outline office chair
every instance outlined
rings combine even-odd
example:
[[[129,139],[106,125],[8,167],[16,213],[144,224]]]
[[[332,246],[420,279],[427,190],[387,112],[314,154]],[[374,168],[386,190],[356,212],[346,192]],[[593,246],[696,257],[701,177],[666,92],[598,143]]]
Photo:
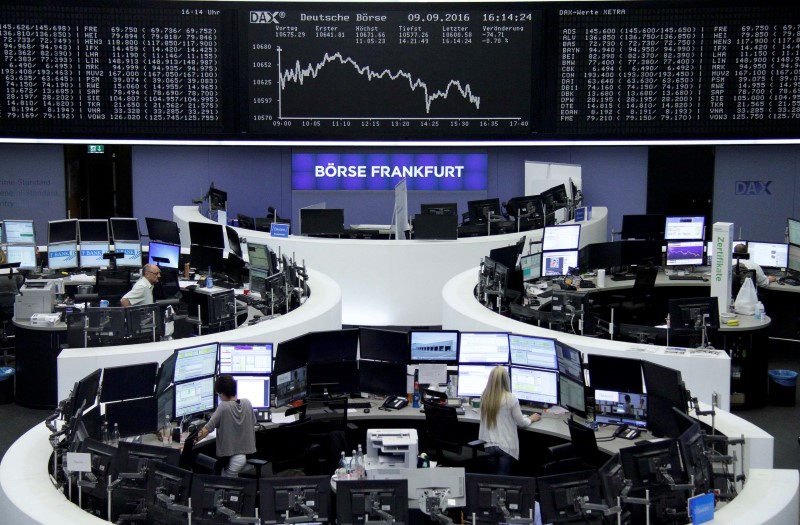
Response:
[[[311,418],[306,418],[290,423],[281,425],[269,431],[262,440],[260,432],[257,436],[257,450],[269,450],[272,455],[268,459],[272,465],[272,472],[277,475],[284,471],[291,469],[301,470],[308,474],[319,469],[320,446],[311,443],[310,437],[313,426]],[[259,440],[264,442],[259,444]]]
[[[437,461],[440,465],[454,467],[463,467],[472,472],[479,472],[487,469],[489,456],[482,448],[484,441],[478,440],[463,442],[460,436],[457,413],[455,408],[431,403],[423,403],[425,418],[425,431],[428,443],[432,447],[428,453],[431,458]]]
[[[319,472],[333,472],[340,459],[342,449],[349,453],[351,449],[347,446],[351,436],[355,438],[358,427],[352,423],[348,422],[347,416],[348,412],[348,397],[342,397],[333,399],[315,400],[309,400],[306,414],[312,422],[309,437],[311,446],[316,446],[319,454]]]
[[[570,443],[565,443],[548,447],[548,453],[550,461],[543,465],[544,472],[548,475],[580,471],[588,469],[595,469],[603,464],[606,458],[599,452],[595,434],[592,428],[568,420],[568,426],[570,434]]]
[[[611,296],[618,301],[616,305],[620,308],[621,312],[622,320],[632,321],[636,321],[636,324],[648,324],[647,319],[648,312],[652,313],[650,308],[655,287],[655,283],[657,276],[659,270],[655,267],[638,267],[636,277],[631,292],[628,296],[616,295]]]

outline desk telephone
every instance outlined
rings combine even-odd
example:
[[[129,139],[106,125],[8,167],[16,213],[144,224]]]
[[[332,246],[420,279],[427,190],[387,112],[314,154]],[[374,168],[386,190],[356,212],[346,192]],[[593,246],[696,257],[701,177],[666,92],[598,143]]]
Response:
[[[392,395],[387,397],[382,404],[382,408],[387,409],[391,409],[398,410],[403,408],[409,404],[406,398]]]
[[[614,432],[614,437],[620,437],[626,439],[632,440],[637,438],[641,434],[640,430],[636,429],[631,429],[627,424],[623,424],[617,428]]]

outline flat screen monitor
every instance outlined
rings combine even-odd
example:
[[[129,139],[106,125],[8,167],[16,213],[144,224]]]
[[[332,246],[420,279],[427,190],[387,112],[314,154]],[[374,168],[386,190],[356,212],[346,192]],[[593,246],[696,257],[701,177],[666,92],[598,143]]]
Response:
[[[554,339],[548,338],[513,334],[509,334],[510,361],[512,365],[527,366],[555,370],[557,369],[557,360],[556,343]]]
[[[102,369],[97,369],[81,379],[76,384],[72,394],[73,399],[71,412],[69,416],[76,415],[82,404],[84,411],[92,407],[96,402],[100,384]]]
[[[405,396],[407,392],[407,369],[404,363],[359,360],[359,387],[361,391],[375,394],[386,395]]]
[[[506,364],[509,362],[509,343],[508,334],[504,332],[461,332],[459,335],[459,363]]]
[[[307,370],[305,365],[301,367],[281,373],[276,374],[275,380],[276,402],[277,407],[283,406],[295,401],[304,399],[308,394]]]
[[[78,238],[77,235],[77,219],[68,219],[48,222],[48,244],[67,243],[77,243]]]
[[[542,245],[542,251],[552,251],[575,250],[579,249],[579,243],[581,224],[573,224],[571,225],[545,226],[544,231]]]
[[[664,239],[668,241],[687,240],[700,240],[704,239],[704,224],[705,218],[702,216],[693,216],[695,217],[683,216],[678,217],[672,216],[667,216],[665,222]]]
[[[242,214],[237,213],[237,218],[239,227],[246,229],[255,230],[255,220],[253,217]]]
[[[560,374],[568,376],[572,379],[581,383],[585,383],[582,370],[582,354],[577,350],[560,342],[556,342],[557,363],[557,367]]]
[[[141,245],[138,241],[134,242],[119,241],[114,244],[114,252],[119,253],[123,253],[123,257],[116,260],[116,265],[119,267],[142,267],[142,256]]]
[[[190,266],[200,271],[205,273],[210,266],[212,272],[224,272],[225,265],[223,255],[223,249],[215,247],[211,247],[198,245],[191,245],[190,250]]]
[[[270,279],[270,275],[269,271],[259,268],[251,267],[249,272],[250,284],[250,291],[261,294],[264,298],[266,293],[269,290],[268,279]]]
[[[171,523],[176,521],[175,515],[170,508],[174,505],[188,506],[191,494],[190,489],[193,472],[160,462],[154,462],[148,472],[146,506],[148,519],[153,523]]]
[[[3,223],[2,230],[5,235],[5,241],[9,244],[35,244],[34,222],[30,220],[4,220]]]
[[[247,245],[248,257],[251,268],[256,268],[266,270],[268,274],[274,273],[275,269],[272,260],[269,247],[265,244],[261,244],[254,242],[248,241]]]
[[[181,245],[180,235],[177,223],[173,221],[149,217],[145,218],[150,241],[156,241],[169,244]]]
[[[160,304],[141,304],[125,308],[127,331],[129,337],[137,340],[156,341],[164,334],[164,321]]]
[[[82,219],[78,221],[79,240],[81,244],[86,243],[109,243],[109,227],[108,220],[90,219]]]
[[[129,242],[134,241],[138,243],[141,238],[139,228],[139,223],[138,219],[132,218],[111,218],[109,219],[112,237],[115,243],[128,241]]]
[[[705,244],[703,240],[695,241],[671,242],[667,243],[667,251],[666,262],[667,266],[700,265],[705,264],[704,253]]]
[[[408,362],[408,332],[388,330],[375,328],[361,327],[359,333],[359,355],[361,359],[365,359],[404,364]]]
[[[708,457],[705,452],[704,434],[698,421],[675,409],[674,414],[682,431],[678,438],[679,446],[687,478],[693,476],[694,485],[697,493],[706,493],[713,487],[713,470]]]
[[[496,365],[474,365],[458,364],[458,374],[457,393],[458,397],[480,397],[485,389],[492,371]]]
[[[265,374],[261,375],[240,375],[236,374],[232,376],[237,386],[237,397],[240,398],[248,399],[253,407],[259,409],[265,409],[270,407],[270,376]]]
[[[515,197],[509,200],[506,204],[506,210],[510,216],[516,217],[520,217],[524,220],[529,220],[535,217],[541,217],[543,214],[543,204],[540,195],[536,195],[532,196]]]
[[[795,272],[800,272],[800,246],[792,244],[793,245],[789,245],[788,253],[787,268]]]
[[[563,374],[559,374],[559,405],[567,409],[580,415],[585,416],[586,410],[585,393],[585,389],[583,384],[576,381]]]
[[[596,389],[611,390],[638,393],[644,392],[641,365],[641,360],[595,354],[588,354],[587,359],[587,365],[591,386]]]
[[[9,244],[2,247],[6,254],[8,263],[20,263],[19,269],[33,269],[37,268],[36,245],[17,245]]]
[[[568,196],[565,184],[559,184],[541,193],[541,198],[545,206],[551,211],[558,208],[567,206],[569,202],[569,196]]]
[[[168,244],[154,241],[150,241],[149,245],[148,262],[150,264],[156,264],[163,267],[177,269],[179,268],[180,249],[181,249],[180,245]],[[167,259],[168,263],[157,263],[153,260],[153,256]]]
[[[421,205],[420,214],[425,215],[454,216],[458,217],[457,208],[457,203],[423,203]]]
[[[674,483],[682,483],[685,478],[682,466],[677,439],[664,439],[631,447],[627,447],[620,450],[621,461],[626,478],[632,482],[632,490],[654,489],[661,487],[665,488],[669,486],[668,478],[671,477]],[[664,476],[665,472],[669,476]]]
[[[508,268],[516,268],[519,255],[519,246],[514,245],[499,248],[495,248],[490,251],[489,257],[496,262],[502,264]]]
[[[223,514],[220,509],[224,508],[226,513],[231,513],[235,516],[254,517],[255,513],[258,479],[234,478],[200,474],[194,474],[192,481],[191,497],[193,512],[192,522],[201,524],[216,523],[228,523],[235,522]]]
[[[525,401],[539,404],[558,405],[558,375],[556,371],[539,369],[524,367],[512,366],[510,372],[511,385],[512,393],[521,401]]]
[[[238,373],[251,374],[270,374],[272,371],[273,347],[273,343],[245,343],[227,342],[225,343],[219,343],[219,373],[224,374]]]
[[[420,240],[453,240],[457,239],[458,231],[458,218],[454,215],[430,215],[420,214],[415,217],[413,226],[414,238]]]
[[[109,266],[109,260],[103,258],[103,254],[109,252],[109,243],[98,243],[82,242],[80,245],[80,268],[103,268]]]
[[[621,260],[620,264],[627,265],[647,265],[656,266],[660,265],[663,249],[663,245],[662,241],[627,240],[629,241],[620,242],[621,248]]]
[[[486,223],[487,215],[500,216],[501,214],[500,202],[498,198],[491,198],[493,199],[488,199],[468,201],[468,213],[471,224]]]
[[[278,374],[304,366],[308,361],[308,350],[310,342],[310,337],[308,333],[279,343],[278,347],[275,354],[274,365],[274,374]]]
[[[226,226],[225,230],[228,241],[228,245],[231,252],[241,258],[243,257],[243,254],[239,236],[236,230],[230,226]]]
[[[571,268],[577,268],[579,260],[578,255],[578,250],[561,251],[547,252],[542,253],[542,262],[541,275],[547,277],[568,275]]]
[[[394,479],[390,480],[368,480],[340,481],[337,485],[336,501],[337,521],[339,525],[363,525],[369,521],[384,522],[391,521],[400,525],[405,525],[409,523],[408,481],[404,479]],[[391,516],[391,520],[387,520],[387,515]],[[380,514],[375,510],[381,510]]]
[[[189,347],[176,350],[176,359],[173,378],[174,383],[185,381],[215,374],[217,368],[216,363],[217,363],[218,343],[208,343],[206,344]]]
[[[684,413],[687,411],[687,396],[683,383],[680,371],[646,361],[642,361],[642,367],[647,395],[647,413],[648,427],[655,436],[662,436],[677,437],[681,431],[676,422],[673,413],[673,407]]]
[[[542,522],[550,524],[575,523],[585,522],[592,523],[589,518],[595,515],[595,512],[588,513],[582,510],[579,503],[584,500],[594,502],[599,501],[601,496],[599,480],[596,471],[585,470],[537,478]]]
[[[636,215],[623,215],[621,238],[627,240],[631,239],[644,240],[663,240],[664,236],[665,216],[660,214],[640,214]]]
[[[483,525],[491,525],[508,522],[510,518],[520,518],[527,519],[534,515],[535,509],[535,495],[536,479],[531,477],[509,476],[467,473],[465,477],[466,503],[465,515],[470,516],[475,515],[476,523]]]
[[[534,281],[541,277],[541,267],[542,253],[534,253],[520,258],[520,266],[522,273],[523,281],[528,282]]]
[[[763,267],[786,268],[788,260],[788,245],[783,243],[770,243],[750,241],[748,244],[748,251],[750,260]]]
[[[330,476],[304,476],[302,477],[281,477],[261,478],[259,482],[260,516],[263,523],[279,523],[318,522],[325,523],[332,522],[331,492],[331,485]]]
[[[210,376],[204,378],[192,380],[182,383],[176,383],[174,386],[174,398],[175,404],[173,413],[176,418],[180,418],[203,413],[214,409],[216,397],[214,390],[214,377]]]
[[[105,404],[105,417],[112,429],[116,423],[120,433],[120,437],[125,438],[133,436],[139,436],[157,431],[158,425],[157,415],[158,411],[156,397],[152,394],[147,397]]]
[[[344,209],[316,209],[304,208],[300,210],[301,235],[339,235],[344,233]]]
[[[119,301],[121,297],[131,289],[130,270],[126,269],[117,269],[113,270],[100,270],[97,272],[95,290],[101,300],[104,299],[111,301]]]
[[[458,360],[458,331],[412,331],[409,333],[410,347],[410,362],[415,363],[425,362],[456,363]]]
[[[359,378],[358,361],[352,360],[350,361],[342,361],[319,363],[308,363],[307,368],[307,381],[309,396],[315,396],[329,394],[347,394],[359,391]]]
[[[689,332],[698,331],[704,326],[711,329],[719,329],[719,311],[717,297],[696,297],[694,298],[673,299],[669,300],[670,330],[675,331]]]
[[[227,192],[216,188],[210,187],[208,192],[209,211],[225,210],[227,205]]]
[[[110,402],[153,396],[158,367],[158,363],[153,362],[115,367],[106,367],[103,372],[102,381],[102,387],[100,391],[100,402]]]
[[[352,329],[348,329],[312,332],[308,334],[308,363],[330,363],[344,361],[355,361],[357,357],[359,332],[357,328]]]
[[[800,220],[789,218],[787,220],[787,224],[788,240],[790,244],[796,245],[800,245]]]
[[[224,229],[222,224],[201,222],[189,222],[190,241],[192,245],[197,245],[215,248],[224,249]]]
[[[647,426],[647,395],[640,393],[622,392],[595,388],[594,392],[595,406],[595,419],[597,423],[634,426],[642,428]]]
[[[174,375],[175,364],[177,357],[177,353],[173,352],[168,358],[163,361],[159,367],[157,378],[156,393],[159,394],[167,389],[172,383]]]
[[[72,268],[77,268],[79,265],[76,242],[53,245],[48,245],[48,264],[49,268],[56,270]]]

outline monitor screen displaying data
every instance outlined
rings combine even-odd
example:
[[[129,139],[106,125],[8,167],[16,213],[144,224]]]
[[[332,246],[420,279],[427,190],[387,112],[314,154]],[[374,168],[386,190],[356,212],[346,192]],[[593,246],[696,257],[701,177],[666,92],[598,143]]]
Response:
[[[409,333],[410,341],[410,358],[412,362],[456,362],[458,358],[458,331],[439,331],[433,332],[413,331]]]
[[[256,267],[260,269],[271,270],[271,259],[269,253],[269,249],[267,245],[248,242],[247,249],[248,247],[248,256],[251,267]]]
[[[750,241],[747,246],[750,260],[763,267],[786,268],[788,259],[788,245],[781,243],[766,243]]]
[[[57,269],[78,268],[78,261],[77,244],[73,242],[74,243],[66,243],[48,246],[48,266],[52,269]]]
[[[476,363],[499,364],[507,364],[509,359],[509,341],[507,333],[493,333],[461,332],[459,344],[459,363]]]
[[[523,281],[532,281],[541,277],[541,263],[542,253],[537,253],[520,257],[520,267],[522,271]]]
[[[272,372],[273,346],[271,343],[219,343],[219,373],[264,373],[268,374]]]
[[[558,403],[558,375],[556,371],[550,370],[544,370],[512,366],[510,373],[511,385],[512,393],[521,401],[526,401],[538,403],[550,404],[554,405]]]
[[[237,385],[237,397],[248,399],[254,408],[270,408],[270,375],[256,376],[234,375],[233,378]]]
[[[666,262],[667,266],[694,265],[704,265],[704,253],[705,243],[702,241],[687,241],[685,242],[673,242],[667,243],[667,251]]]
[[[202,345],[176,350],[177,354],[173,379],[173,382],[178,382],[215,374],[216,369],[217,355],[217,343],[211,343]]]
[[[138,242],[130,242],[116,241],[114,247],[114,251],[117,253],[124,253],[123,257],[116,260],[116,265],[119,267],[142,267],[142,259],[141,244]]]
[[[23,220],[4,220],[2,229],[8,244],[35,244],[34,226],[33,221]]]
[[[491,372],[496,365],[468,365],[460,364],[458,367],[458,374],[457,393],[458,397],[480,397],[486,387]]]
[[[13,263],[19,262],[22,269],[33,269],[37,267],[36,256],[36,247],[33,245],[7,245],[2,247],[6,254],[8,262]]]
[[[675,240],[699,240],[704,238],[704,217],[666,217],[665,230],[664,238],[668,241]]]
[[[510,357],[512,365],[518,365],[549,369],[557,369],[557,357],[555,340],[553,339],[522,335],[510,334],[509,337]]]
[[[176,269],[179,267],[180,250],[180,246],[152,241],[149,243],[148,264],[157,264],[153,259],[153,257],[159,257],[169,260],[165,263],[158,263],[159,266]]]
[[[194,414],[198,414],[213,410],[215,406],[214,377],[212,376],[180,384],[174,385],[175,417],[178,418]]]
[[[556,276],[567,275],[570,268],[578,268],[578,250],[570,250],[568,251],[562,251],[546,252],[542,254],[542,264],[541,275],[546,277],[551,276]]]
[[[800,220],[789,218],[787,221],[787,228],[788,240],[790,244],[800,245]]]
[[[577,350],[562,343],[557,343],[557,364],[559,373],[570,377],[576,381],[584,383],[582,363],[582,354]]]
[[[792,270],[796,272],[800,272],[800,246],[793,244],[789,245],[788,258],[787,265],[788,269]]]
[[[542,251],[565,250],[576,250],[579,248],[580,228],[582,227],[578,224],[573,225],[548,226],[544,228]]]

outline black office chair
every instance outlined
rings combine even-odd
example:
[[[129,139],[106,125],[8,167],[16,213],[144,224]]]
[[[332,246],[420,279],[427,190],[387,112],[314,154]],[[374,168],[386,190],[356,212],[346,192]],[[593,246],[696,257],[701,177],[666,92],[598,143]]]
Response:
[[[488,468],[489,455],[482,450],[484,442],[480,440],[464,442],[460,436],[457,413],[455,408],[431,403],[423,403],[425,418],[425,427],[427,442],[431,448],[428,452],[429,458],[436,460],[441,466],[463,467],[472,472],[485,472]]]
[[[571,442],[552,446],[548,448],[549,461],[543,465],[544,473],[549,475],[580,471],[588,469],[594,469],[602,465],[607,458],[603,457],[598,448],[595,434],[592,428],[570,421],[568,425],[570,433]]]
[[[647,321],[655,322],[657,319],[648,319],[648,313],[652,312],[651,306],[658,270],[656,267],[639,267],[636,274],[636,278],[629,296],[612,296],[620,299],[619,306],[623,320],[634,322],[637,324],[652,324]]]
[[[349,453],[348,441],[355,437],[359,427],[348,421],[348,397],[341,397],[332,399],[318,400],[308,400],[306,415],[312,422],[310,429],[310,445],[318,447],[319,472],[333,472],[337,466],[340,459],[340,454],[343,449]]]
[[[264,433],[265,438],[260,439],[261,434],[257,434],[257,449],[262,450],[270,450],[271,455],[268,459],[272,465],[272,472],[277,475],[284,471],[291,469],[301,470],[308,474],[314,474],[319,468],[319,446],[311,444],[310,437],[313,426],[311,419],[307,418],[290,423],[281,425]],[[258,441],[263,441],[259,447]]]

